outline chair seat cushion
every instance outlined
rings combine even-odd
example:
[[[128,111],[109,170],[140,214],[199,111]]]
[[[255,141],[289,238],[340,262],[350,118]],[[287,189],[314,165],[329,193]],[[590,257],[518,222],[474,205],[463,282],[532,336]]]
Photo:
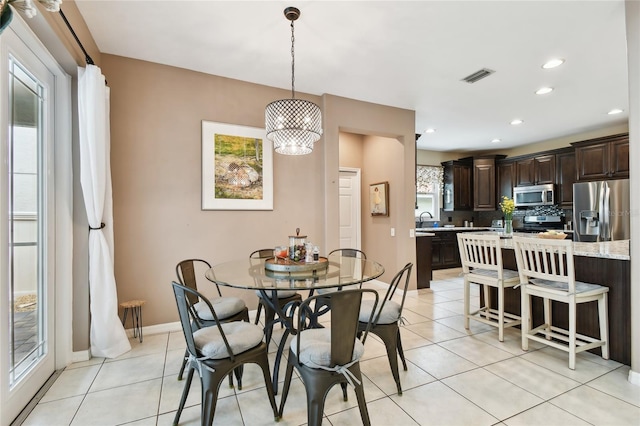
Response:
[[[297,294],[297,292],[295,291],[279,291],[281,290],[277,291],[277,295],[278,299],[282,299],[291,297]],[[256,290],[256,295],[261,298],[262,296],[261,292],[258,290]],[[270,290],[266,290],[268,295],[269,293],[270,295]]]
[[[337,288],[320,288],[316,290],[317,295],[318,294],[328,294],[333,293],[337,291],[341,291]]]
[[[219,320],[224,320],[237,314],[243,310],[246,306],[245,302],[241,298],[229,296],[231,297],[221,297],[210,299],[211,304]],[[205,302],[201,301],[194,305],[199,317],[204,320],[208,320],[210,321],[214,320],[209,308]]]
[[[568,283],[549,280],[539,279],[531,279],[530,282],[536,286],[545,287],[556,290],[568,291]],[[576,293],[583,293],[601,290],[608,290],[606,287],[595,284],[586,283],[578,281],[575,281]]]
[[[225,323],[221,325],[230,347],[234,354],[239,354],[255,347],[261,343],[263,338],[263,329],[253,324],[242,321],[235,321],[233,322]],[[220,332],[217,326],[210,326],[195,331],[193,335],[197,350],[204,356],[210,359],[222,359],[230,356],[225,345]]]
[[[400,304],[392,300],[387,300],[381,308],[381,304],[378,305],[378,311],[382,308],[377,324],[391,324],[400,320]],[[359,315],[359,321],[364,323],[368,322],[373,308],[374,300],[372,299],[362,300]],[[377,311],[373,318],[374,322],[378,312]]]
[[[481,275],[487,277],[498,279],[498,272],[494,270],[488,270],[484,269],[474,268],[469,272],[476,275]],[[519,280],[519,272],[507,269],[503,269],[503,280],[508,281]]]
[[[303,331],[294,337],[290,343],[290,347],[293,353],[296,354],[300,363],[327,367],[331,367],[331,330],[328,328],[319,328],[317,329],[308,329]],[[359,360],[362,356],[364,352],[364,346],[360,340],[356,339],[352,357],[352,361]],[[296,353],[298,337],[300,340],[300,354]]]

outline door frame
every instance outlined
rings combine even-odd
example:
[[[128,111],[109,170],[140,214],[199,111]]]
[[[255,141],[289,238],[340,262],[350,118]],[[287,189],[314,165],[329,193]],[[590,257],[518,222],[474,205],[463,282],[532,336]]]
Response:
[[[352,197],[352,209],[356,212],[357,224],[357,245],[356,249],[362,250],[362,210],[361,203],[362,205],[361,173],[361,169],[357,168],[345,167],[339,167],[339,179],[342,173],[352,173],[353,175],[351,179],[357,182],[357,186],[354,186],[356,192],[357,192],[356,196]]]
[[[48,170],[54,173],[48,177],[52,184],[48,189],[47,203],[51,204],[49,226],[46,238],[54,238],[54,244],[48,251],[47,256],[53,279],[53,316],[53,342],[51,347],[54,369],[58,370],[70,364],[73,352],[72,337],[73,219],[73,181],[71,99],[71,78],[35,34],[19,14],[14,13],[13,20],[0,37],[0,74],[3,78],[0,82],[0,102],[5,102],[8,98],[7,76],[8,54],[12,53],[19,58],[20,54],[15,54],[15,44],[22,43],[43,64],[54,77],[54,83],[50,90],[54,92],[54,104],[48,106],[53,112],[50,116],[53,123],[52,143],[48,147],[53,150],[52,165]],[[12,392],[8,388],[4,371],[0,373],[2,380],[0,384],[0,401],[4,403],[10,400]],[[0,114],[0,129],[8,129],[7,114]],[[2,130],[0,134],[0,141],[6,146],[7,131]],[[0,333],[2,339],[8,338],[8,330],[2,329]],[[36,16],[36,25],[44,21],[44,17]],[[6,359],[7,354],[2,354],[1,359]],[[0,421],[3,425],[6,419],[1,418]],[[4,413],[6,407],[1,407]]]

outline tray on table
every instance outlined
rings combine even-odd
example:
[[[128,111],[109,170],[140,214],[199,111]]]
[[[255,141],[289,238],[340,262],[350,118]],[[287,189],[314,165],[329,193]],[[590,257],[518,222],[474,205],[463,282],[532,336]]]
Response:
[[[278,258],[269,258],[265,260],[265,270],[273,272],[309,272],[323,270],[327,269],[329,262],[326,257],[320,257],[317,262],[308,263],[303,261],[293,261],[287,258],[286,259]]]

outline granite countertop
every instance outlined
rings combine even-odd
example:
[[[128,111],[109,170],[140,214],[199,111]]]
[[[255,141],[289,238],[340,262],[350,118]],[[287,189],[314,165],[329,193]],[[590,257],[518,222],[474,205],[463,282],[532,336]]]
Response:
[[[630,240],[618,240],[620,241],[598,242],[591,243],[583,242],[573,242],[574,251],[574,255],[578,256],[604,258],[622,260],[630,260],[630,253],[629,244]],[[501,238],[502,248],[513,249],[513,241],[509,238]],[[533,238],[537,238],[535,234],[521,233],[515,232],[514,235]]]
[[[416,231],[415,236],[418,237],[428,236],[431,237],[435,236],[435,233],[419,231]]]
[[[468,227],[460,226],[450,227],[441,226],[437,227],[430,227],[416,228],[416,232],[431,232],[452,231],[486,231],[492,229],[489,227]]]

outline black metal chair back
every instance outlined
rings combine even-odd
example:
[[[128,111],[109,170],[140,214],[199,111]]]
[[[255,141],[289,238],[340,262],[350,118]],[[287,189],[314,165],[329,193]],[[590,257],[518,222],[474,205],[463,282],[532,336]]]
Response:
[[[232,337],[253,335],[254,346],[237,354],[232,349],[225,331],[208,299],[196,290],[172,281],[173,289],[183,332],[187,346],[187,355],[189,359],[190,368],[173,424],[177,424],[186,402],[193,378],[194,372],[197,368],[200,377],[202,393],[201,420],[201,425],[211,425],[215,413],[220,385],[226,376],[234,372],[238,382],[238,388],[242,390],[242,381],[243,365],[247,363],[255,363],[262,369],[265,386],[274,415],[275,421],[280,420],[271,383],[267,351],[267,346],[262,340],[262,333],[258,328],[257,337],[255,331],[250,329],[255,326],[245,322],[236,322],[230,333]],[[199,300],[207,305],[214,319],[214,324],[208,327],[217,327],[219,335],[207,335],[199,337],[209,339],[208,343],[214,343],[221,338],[225,346],[228,357],[217,358],[211,358],[199,351],[194,338],[194,331],[199,330],[199,322],[194,305],[189,300]],[[238,330],[237,325],[243,327]]]
[[[201,271],[202,277],[205,271],[211,268],[211,264],[205,260],[199,259],[187,259],[180,262],[176,265],[176,274],[178,279],[181,284],[195,290],[198,290],[197,281]],[[187,295],[192,303],[198,302],[192,298],[194,297],[191,293]],[[215,284],[219,296],[222,296],[221,292],[217,284]]]
[[[369,318],[368,325],[361,334],[361,341],[363,345],[379,299],[378,293],[374,290],[366,289],[355,289],[329,293],[308,298],[300,306],[298,313],[298,330],[296,338],[295,352],[290,348],[288,362],[279,414],[282,415],[288,394],[294,367],[301,376],[307,394],[308,410],[308,426],[317,426],[321,424],[326,395],[331,387],[339,383],[343,391],[343,399],[347,398],[346,388],[348,382],[354,386],[362,420],[364,425],[370,425],[359,363],[359,359],[353,360],[356,341],[359,331],[359,315],[361,302],[364,294],[371,294],[373,298],[373,309]],[[330,365],[320,367],[312,363],[306,364],[300,361],[301,349],[301,342],[306,332],[311,332],[311,328],[316,324],[315,313],[313,308],[318,298],[322,298],[333,313],[330,328]]]

